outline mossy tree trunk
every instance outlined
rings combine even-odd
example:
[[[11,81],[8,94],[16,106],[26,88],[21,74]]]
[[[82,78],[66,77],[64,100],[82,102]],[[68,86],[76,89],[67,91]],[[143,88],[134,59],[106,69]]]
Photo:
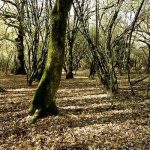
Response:
[[[38,117],[42,117],[49,114],[52,115],[57,115],[58,113],[58,109],[55,102],[55,95],[58,89],[60,83],[61,75],[64,59],[65,50],[65,46],[66,30],[68,13],[72,4],[73,0],[55,0],[55,5],[52,11],[51,18],[51,33],[50,44],[48,52],[48,56],[46,66],[44,72],[37,89],[33,98],[32,103],[30,107],[30,115],[34,116],[33,117],[33,120],[37,119]]]

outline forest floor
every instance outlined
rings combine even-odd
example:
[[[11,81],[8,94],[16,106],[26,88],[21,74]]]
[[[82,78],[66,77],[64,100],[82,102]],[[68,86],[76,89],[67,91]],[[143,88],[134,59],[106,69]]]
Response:
[[[107,97],[106,93],[101,85],[99,84],[98,79],[91,80],[82,75],[75,76],[75,79],[71,80],[65,80],[63,76],[56,100],[61,114],[57,116],[49,116],[39,120],[34,124],[30,125],[28,114],[28,109],[33,95],[36,89],[37,83],[35,82],[30,88],[26,84],[26,76],[18,76],[10,75],[6,76],[0,75],[0,87],[6,88],[7,92],[0,92],[0,150],[12,150],[10,149],[19,150],[150,150],[150,98],[146,97],[145,94],[146,80],[137,84],[134,88],[136,92],[136,96],[131,96],[129,89],[124,77],[120,77],[120,90],[119,94],[111,98]]]

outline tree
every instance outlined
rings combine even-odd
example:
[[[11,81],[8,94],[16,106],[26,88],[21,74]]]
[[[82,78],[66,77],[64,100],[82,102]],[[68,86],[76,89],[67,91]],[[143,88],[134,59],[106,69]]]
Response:
[[[133,33],[135,29],[136,24],[139,17],[139,15],[143,6],[145,2],[145,0],[142,0],[135,15],[135,17],[133,21],[131,26],[131,30],[129,34],[128,49],[127,63],[128,65],[127,64],[128,76],[128,80],[130,87],[132,96],[133,95],[135,94],[132,86],[130,74],[130,61],[131,49],[131,45]]]
[[[23,74],[27,73],[25,71],[24,52],[24,43],[23,45],[24,39],[24,25],[23,27],[24,21],[24,12],[25,0],[12,1],[6,0],[0,0],[3,2],[3,6],[0,12],[1,15],[3,20],[5,21],[5,23],[8,27],[15,28],[17,31],[17,38],[15,38],[14,42],[16,46],[17,50],[16,58],[17,58],[15,65],[15,68],[14,73],[17,74]],[[10,39],[11,41],[13,40],[11,39]],[[9,40],[8,38],[7,40]]]
[[[73,23],[73,24],[70,23],[71,21],[72,20],[68,19],[67,30],[67,48],[66,52],[67,50],[66,62],[67,66],[66,71],[66,79],[72,79],[73,77],[73,49],[75,42],[78,32],[78,27],[79,21],[77,16],[75,15],[74,14]]]
[[[99,78],[101,82],[104,86],[109,96],[110,96],[118,92],[118,86],[116,70],[116,60],[119,58],[115,58],[116,49],[122,41],[127,39],[128,43],[128,45],[126,44],[127,42],[123,43],[127,45],[125,45],[124,49],[128,47],[129,47],[128,54],[127,62],[129,62],[130,58],[130,54],[131,40],[133,36],[133,32],[143,5],[144,5],[145,0],[141,0],[141,1],[140,5],[136,8],[137,10],[134,18],[130,20],[132,22],[131,23],[127,23],[129,20],[123,19],[122,15],[123,16],[126,12],[123,10],[123,6],[125,6],[125,0],[111,1],[102,2],[97,0],[96,1],[97,6],[95,11],[93,12],[96,12],[96,42],[94,43],[90,35],[89,30],[89,20],[87,16],[94,11],[86,11],[88,7],[88,4],[83,0],[82,1],[76,0],[76,5],[74,5],[75,10],[76,14],[79,18],[80,22],[80,31],[89,45],[89,49],[92,56],[95,61],[97,73]],[[128,76],[130,73],[130,69],[128,66]],[[97,9],[98,5],[98,1],[101,7]],[[99,27],[99,33],[101,34],[98,34],[98,25]],[[123,25],[123,21],[126,24],[128,25]],[[120,31],[118,33],[118,29],[119,27]],[[131,11],[130,14],[134,11]],[[88,1],[89,3],[89,0],[85,0]],[[132,2],[127,2],[130,3]],[[99,12],[97,11],[100,10]],[[130,84],[130,79],[129,82]]]
[[[138,37],[139,36],[141,37],[137,39],[139,41],[143,43],[147,46],[148,53],[147,56],[147,60],[146,67],[145,69],[146,73],[150,73],[150,31],[149,24],[150,22],[149,13],[146,14],[145,12],[143,17],[143,18],[140,19],[142,19],[145,18],[144,19],[140,25],[139,28],[135,29],[137,30]],[[144,11],[149,12],[150,12],[150,9],[149,11],[147,10],[143,11],[146,12]]]
[[[27,77],[27,81],[28,85],[32,85],[32,82],[36,79],[40,80],[41,76],[42,76],[46,61],[50,34],[50,23],[51,1],[47,0],[38,1],[28,0],[27,2],[26,0],[25,11],[25,23],[24,25],[26,30],[25,37],[25,45],[27,53],[26,54],[26,63]]]
[[[76,11],[76,15],[80,18],[81,28],[80,30],[85,38],[89,46],[90,51],[94,61],[95,61],[97,73],[98,73],[98,76],[102,84],[103,84],[109,95],[113,95],[112,94],[117,92],[118,88],[117,80],[115,72],[113,56],[112,40],[112,36],[114,27],[116,25],[116,21],[121,7],[123,2],[124,1],[118,1],[115,6],[113,15],[110,18],[106,25],[106,27],[105,31],[103,26],[103,30],[105,41],[103,41],[99,47],[98,43],[99,41],[98,36],[98,32],[96,35],[96,44],[93,42],[89,32],[88,26],[88,16],[89,12],[84,13],[88,6],[84,4],[84,2],[83,0],[81,4],[78,0],[76,0],[77,6],[74,6]],[[100,18],[103,16],[106,10],[112,7],[114,7],[114,5],[104,8],[105,11],[103,12],[101,17]],[[98,18],[99,19],[98,9],[96,6],[96,18]],[[98,20],[96,19],[96,31],[98,30]],[[103,19],[99,20],[100,22]],[[96,3],[97,4],[98,4],[97,0]]]
[[[60,83],[61,75],[64,59],[65,50],[65,46],[66,30],[68,13],[70,9],[71,5],[73,1],[71,0],[65,0],[67,1],[61,0],[56,0],[55,3],[54,7],[51,14],[51,27],[50,46],[48,52],[48,56],[46,66],[42,77],[39,84],[32,101],[29,112],[33,117],[33,121],[34,121],[39,117],[41,117],[47,115],[47,114],[56,115],[58,114],[58,109],[55,102],[55,95],[58,89]]]

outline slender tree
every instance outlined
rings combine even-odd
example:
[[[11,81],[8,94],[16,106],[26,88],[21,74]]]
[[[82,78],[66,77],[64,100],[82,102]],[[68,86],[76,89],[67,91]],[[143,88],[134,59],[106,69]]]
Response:
[[[72,79],[73,77],[73,49],[75,42],[78,32],[79,19],[78,18],[75,14],[74,16],[72,25],[71,23],[71,19],[68,19],[67,30],[67,50],[66,50],[68,54],[67,53],[66,60],[67,67],[66,70],[66,79]]]
[[[55,102],[55,95],[58,89],[60,83],[61,75],[64,59],[65,50],[65,46],[66,30],[68,13],[70,9],[71,5],[73,1],[71,0],[65,0],[67,1],[61,0],[56,0],[55,3],[54,7],[51,14],[51,33],[50,44],[48,52],[48,56],[46,66],[38,87],[33,98],[32,103],[30,107],[30,113],[33,117],[33,121],[34,121],[39,117],[41,117],[47,115],[47,114],[56,115],[58,114],[58,109]]]
[[[135,94],[133,88],[131,81],[130,73],[131,73],[130,67],[130,63],[131,59],[130,60],[131,52],[131,44],[133,33],[134,32],[136,23],[139,17],[139,15],[143,6],[145,2],[145,0],[142,0],[137,11],[135,15],[134,21],[132,23],[131,30],[129,35],[128,50],[127,62],[128,66],[127,64],[128,78],[128,80],[131,91],[131,94],[134,95]]]
[[[43,73],[44,67],[45,69],[45,64],[47,56],[47,51],[49,39],[50,29],[50,14],[51,10],[50,1],[48,0],[43,0],[39,2],[39,1],[28,0],[27,2],[26,0],[25,11],[25,25],[24,25],[26,30],[25,43],[26,48],[27,52],[26,59],[27,81],[28,85],[32,85],[32,82],[37,79],[40,80]]]

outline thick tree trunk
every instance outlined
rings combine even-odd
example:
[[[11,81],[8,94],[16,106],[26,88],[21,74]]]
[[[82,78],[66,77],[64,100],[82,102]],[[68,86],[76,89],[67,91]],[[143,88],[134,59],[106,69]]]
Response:
[[[18,13],[18,18],[19,24],[18,33],[18,37],[14,40],[16,40],[17,54],[17,62],[16,67],[15,74],[26,74],[25,68],[24,55],[24,43],[23,45],[24,39],[24,9],[25,1],[21,1],[18,8],[17,7]]]
[[[66,28],[68,12],[69,12],[72,2],[72,0],[65,0],[67,1],[61,0],[56,0],[55,5],[52,11],[51,18],[51,31],[50,46],[48,52],[48,56],[46,66],[42,77],[37,90],[36,90],[30,109],[30,113],[33,117],[33,121],[40,117],[47,115],[47,114],[56,115],[58,114],[58,109],[55,102],[55,95],[58,89],[60,82],[62,69],[64,60],[65,48],[65,42]]]
[[[25,69],[24,65],[25,67],[24,60],[24,51],[23,36],[23,29],[21,29],[17,32],[19,32],[18,35],[18,37],[14,40],[16,40],[17,54],[17,64],[14,65],[16,65],[15,74],[26,74]]]

